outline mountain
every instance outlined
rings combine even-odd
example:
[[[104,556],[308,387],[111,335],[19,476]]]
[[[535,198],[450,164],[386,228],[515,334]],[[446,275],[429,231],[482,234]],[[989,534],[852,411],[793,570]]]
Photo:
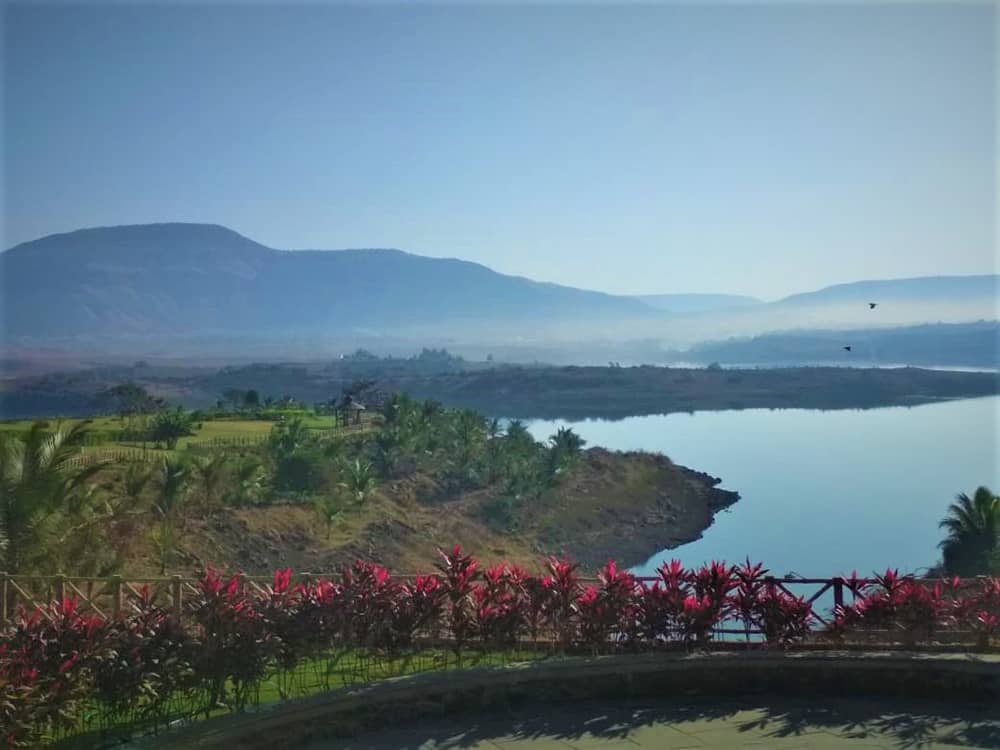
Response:
[[[904,302],[929,303],[942,301],[949,302],[972,298],[996,299],[1000,290],[1000,275],[971,275],[967,276],[938,276],[885,280],[868,280],[829,286],[816,291],[791,295],[773,304],[785,306],[794,306],[839,303],[867,302],[871,301],[883,304],[891,302]]]
[[[423,257],[392,249],[283,251],[269,248],[221,226],[177,223],[94,228],[53,235],[18,245],[0,255],[4,322],[8,344],[86,337],[98,340],[129,336],[150,341],[157,337],[277,337],[313,334],[347,336],[363,332],[378,335],[422,328],[490,331],[598,321],[610,322],[661,315],[638,300],[507,276],[468,261]]]
[[[704,342],[776,331],[888,327],[930,323],[955,323],[998,319],[998,276],[934,277],[843,284],[770,302],[732,295],[679,294],[626,297],[578,289],[501,274],[472,262],[419,256],[393,249],[281,250],[270,248],[219,225],[171,223],[86,229],[25,242],[0,254],[0,328],[6,358],[47,349],[94,353],[96,358],[123,355],[271,358],[320,358],[360,346],[404,354],[425,345],[460,350],[472,346],[552,361],[575,361],[606,360],[651,361],[644,355],[614,350],[625,342],[636,344],[628,351],[659,353]]]
[[[637,295],[636,299],[654,308],[677,314],[708,312],[720,310],[739,309],[762,304],[762,301],[754,297],[740,295],[692,293],[690,294],[671,294]]]

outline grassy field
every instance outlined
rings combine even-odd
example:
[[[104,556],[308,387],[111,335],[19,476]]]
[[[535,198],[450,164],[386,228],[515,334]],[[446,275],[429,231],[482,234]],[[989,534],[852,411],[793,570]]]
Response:
[[[189,446],[208,445],[221,442],[240,443],[244,441],[251,444],[261,442],[266,439],[276,422],[268,420],[255,420],[219,418],[204,420],[196,424],[194,434],[180,439],[177,449],[183,449]],[[137,448],[156,449],[152,444],[133,441],[118,441],[107,437],[87,446],[86,452],[102,452]],[[119,417],[99,417],[90,420],[90,428],[97,436],[110,436],[122,430],[125,424]],[[305,425],[310,430],[329,430],[335,427],[333,417],[324,415],[308,415],[302,418]],[[0,421],[0,435],[7,433],[23,433],[30,429],[33,420]],[[68,426],[84,420],[76,419],[46,420],[53,429],[58,425]]]

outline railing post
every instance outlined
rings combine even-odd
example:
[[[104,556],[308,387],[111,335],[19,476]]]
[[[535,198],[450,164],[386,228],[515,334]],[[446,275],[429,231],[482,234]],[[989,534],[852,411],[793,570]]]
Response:
[[[835,610],[842,607],[844,603],[843,594],[844,581],[842,577],[836,577],[833,582]]]
[[[178,574],[172,575],[171,588],[171,608],[175,617],[180,618],[182,613],[183,598],[182,577]]]
[[[58,573],[55,578],[54,582],[55,596],[57,603],[61,605],[65,598],[65,574],[61,573]]]
[[[122,579],[121,575],[114,575],[111,577],[112,597],[112,617],[116,619],[120,617],[122,610]]]
[[[0,625],[6,625],[9,619],[9,577],[8,572],[0,572]]]

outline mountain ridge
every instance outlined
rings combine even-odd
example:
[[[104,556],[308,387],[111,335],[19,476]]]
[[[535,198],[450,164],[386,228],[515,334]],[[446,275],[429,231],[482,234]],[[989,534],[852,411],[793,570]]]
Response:
[[[269,247],[218,223],[165,222],[79,229],[23,242],[0,253],[0,319],[6,346],[84,345],[107,340],[164,349],[198,340],[209,349],[228,339],[238,348],[253,340],[272,342],[298,337],[298,346],[395,337],[443,345],[450,341],[605,341],[639,338],[707,339],[801,326],[892,324],[996,318],[998,277],[994,275],[943,276],[849,282],[766,302],[745,296],[716,294],[618,295],[500,273],[474,261],[418,255],[397,248],[283,249]],[[867,301],[884,303],[870,316]]]

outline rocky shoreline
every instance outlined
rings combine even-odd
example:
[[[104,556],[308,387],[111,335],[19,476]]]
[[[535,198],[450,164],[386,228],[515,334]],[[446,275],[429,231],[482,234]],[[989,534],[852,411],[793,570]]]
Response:
[[[582,464],[548,502],[550,508],[536,512],[535,517],[555,522],[562,531],[557,540],[558,551],[578,561],[588,570],[596,569],[610,558],[627,567],[640,565],[659,552],[697,540],[714,521],[715,514],[739,501],[739,493],[719,488],[722,480],[709,474],[674,464],[665,455],[641,452],[617,453],[594,447],[585,453]],[[543,532],[538,541],[549,541]]]

